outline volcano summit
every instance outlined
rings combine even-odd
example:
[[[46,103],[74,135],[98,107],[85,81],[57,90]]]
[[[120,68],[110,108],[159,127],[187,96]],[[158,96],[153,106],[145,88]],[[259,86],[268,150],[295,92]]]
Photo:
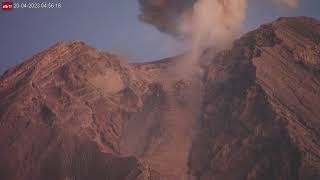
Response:
[[[152,180],[316,180],[320,178],[320,21],[305,17],[281,18],[272,23],[266,24],[235,41],[231,49],[215,53],[208,49],[201,56],[191,73],[181,73],[178,69],[184,61],[185,55],[148,63],[131,64],[114,55],[96,50],[81,42],[60,43],[36,55],[29,60],[5,72],[0,78],[0,179],[7,180]]]

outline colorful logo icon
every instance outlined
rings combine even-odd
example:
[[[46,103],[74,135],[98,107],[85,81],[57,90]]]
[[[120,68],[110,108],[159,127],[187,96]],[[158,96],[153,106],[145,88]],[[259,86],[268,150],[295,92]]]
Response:
[[[2,10],[5,11],[12,11],[14,6],[13,7],[13,2],[2,2]]]

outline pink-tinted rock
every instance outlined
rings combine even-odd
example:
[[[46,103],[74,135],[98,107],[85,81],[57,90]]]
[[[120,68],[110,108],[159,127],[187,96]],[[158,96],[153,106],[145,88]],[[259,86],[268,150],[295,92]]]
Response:
[[[235,42],[232,48],[219,53],[206,51],[200,60],[203,70],[199,71],[200,64],[190,70],[199,74],[183,74],[178,69],[186,56],[175,57],[149,63],[130,64],[118,57],[107,53],[99,52],[81,42],[60,43],[36,55],[26,62],[11,69],[0,77],[0,180],[37,180],[50,179],[54,180],[85,179],[136,180],[276,180],[320,180],[320,82],[319,63],[320,25],[319,21],[304,17],[297,18],[282,18],[247,34]]]

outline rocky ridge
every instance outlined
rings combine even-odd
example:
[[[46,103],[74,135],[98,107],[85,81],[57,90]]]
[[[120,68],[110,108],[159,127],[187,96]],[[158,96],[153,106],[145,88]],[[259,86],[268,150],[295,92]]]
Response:
[[[178,68],[185,56],[175,57],[150,63],[130,64],[118,57],[108,53],[100,52],[81,42],[60,43],[36,55],[24,63],[9,70],[0,77],[0,179],[8,180],[39,179],[53,179],[57,180],[76,179],[149,180],[167,179],[172,180],[183,179],[206,180],[272,180],[295,179],[311,180],[320,179],[320,87],[320,22],[314,19],[305,17],[281,18],[254,31],[248,33],[235,42],[231,49],[215,54],[209,49],[201,57],[203,64],[199,64],[203,71],[195,75],[181,73]]]

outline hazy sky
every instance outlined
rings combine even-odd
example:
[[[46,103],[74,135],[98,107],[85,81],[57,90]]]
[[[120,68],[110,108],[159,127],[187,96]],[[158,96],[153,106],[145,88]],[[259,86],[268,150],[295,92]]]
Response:
[[[4,12],[0,9],[0,52],[1,56],[0,63],[0,74],[5,70],[29,58],[36,53],[41,51],[53,45],[58,41],[81,40],[86,42],[92,46],[102,50],[119,54],[128,57],[130,62],[147,61],[159,59],[176,54],[181,50],[181,44],[174,39],[165,34],[163,34],[151,26],[141,23],[137,18],[139,11],[137,0],[52,0],[51,2],[59,2],[63,5],[61,9],[16,9],[11,12]],[[302,0],[299,8],[294,10],[290,10],[282,8],[275,8],[270,5],[269,0],[251,0],[248,12],[248,17],[245,26],[245,31],[253,29],[259,25],[275,19],[280,16],[311,16],[320,19],[320,0]],[[14,2],[43,2],[40,0],[31,1],[25,0],[20,0]]]

